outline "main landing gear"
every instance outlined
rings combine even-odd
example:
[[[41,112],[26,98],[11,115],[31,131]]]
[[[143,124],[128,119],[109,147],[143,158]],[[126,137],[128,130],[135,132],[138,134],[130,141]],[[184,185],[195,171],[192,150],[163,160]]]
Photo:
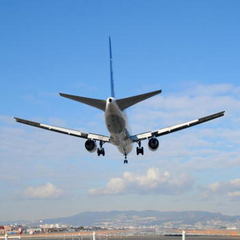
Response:
[[[103,146],[103,142],[101,140],[100,142],[100,146],[101,147],[97,148],[97,155],[100,156],[100,155],[105,156],[105,151],[103,147],[101,146]]]
[[[141,147],[141,141],[138,142],[138,147],[136,149],[136,153],[137,155],[141,154],[144,155],[144,149],[145,148]]]

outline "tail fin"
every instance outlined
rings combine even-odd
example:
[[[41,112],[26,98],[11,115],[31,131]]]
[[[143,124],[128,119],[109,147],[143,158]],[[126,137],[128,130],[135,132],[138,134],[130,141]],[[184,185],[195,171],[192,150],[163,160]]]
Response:
[[[159,90],[155,91],[139,95],[126,98],[116,100],[117,103],[120,109],[123,110],[137,103],[149,98],[162,92],[162,90]]]
[[[109,49],[110,65],[110,75],[111,91],[111,97],[115,97],[114,87],[113,74],[112,59],[112,54],[111,39],[109,35]]]

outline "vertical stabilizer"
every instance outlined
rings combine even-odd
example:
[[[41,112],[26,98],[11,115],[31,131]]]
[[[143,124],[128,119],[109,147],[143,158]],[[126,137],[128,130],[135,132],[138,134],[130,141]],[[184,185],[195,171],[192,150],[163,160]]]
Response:
[[[112,59],[112,50],[111,43],[111,39],[109,36],[109,46],[110,62],[110,79],[111,83],[110,81],[111,85],[111,97],[115,97],[114,87],[113,74]]]

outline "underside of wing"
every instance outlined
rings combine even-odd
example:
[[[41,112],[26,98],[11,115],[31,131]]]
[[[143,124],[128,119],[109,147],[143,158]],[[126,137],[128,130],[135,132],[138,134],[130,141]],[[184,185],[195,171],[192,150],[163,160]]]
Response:
[[[87,133],[76,130],[64,128],[50,125],[44,124],[37,122],[27,120],[15,117],[14,118],[15,120],[20,123],[36,127],[51,131],[52,131],[73,136],[82,138],[87,139],[99,141],[106,142],[110,142],[110,138],[107,136],[102,135],[98,134],[91,133]]]
[[[203,123],[220,117],[224,116],[225,111],[221,111],[223,112],[220,112],[210,115],[194,120],[180,124],[168,127],[153,131],[151,131],[131,136],[131,138],[133,142],[137,142],[142,140],[154,137],[157,137],[181,130],[187,128]]]

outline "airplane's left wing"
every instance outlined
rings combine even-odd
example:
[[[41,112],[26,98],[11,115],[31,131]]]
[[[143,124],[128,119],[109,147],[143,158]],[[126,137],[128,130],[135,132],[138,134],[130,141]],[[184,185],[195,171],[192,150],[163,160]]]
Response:
[[[72,136],[88,139],[100,141],[105,142],[110,142],[110,138],[107,136],[102,135],[98,134],[81,132],[81,131],[64,128],[50,125],[44,124],[37,122],[27,120],[15,117],[14,118],[15,120],[20,123],[48,130],[60,133],[65,134]]]
[[[155,131],[151,131],[131,136],[131,138],[133,142],[137,142],[143,140],[153,137],[158,137],[164,135],[187,128],[203,123],[214,119],[217,118],[224,116],[225,111],[221,111],[223,112],[220,112],[210,115],[194,120],[180,124],[169,127],[163,128]]]

